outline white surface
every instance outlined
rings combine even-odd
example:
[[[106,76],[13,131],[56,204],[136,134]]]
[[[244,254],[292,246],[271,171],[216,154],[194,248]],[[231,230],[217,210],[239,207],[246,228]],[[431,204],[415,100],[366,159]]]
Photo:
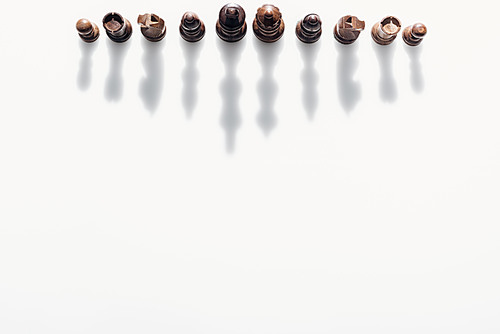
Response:
[[[499,239],[500,134],[499,130],[497,6],[486,0],[464,5],[449,1],[358,1],[277,1],[286,23],[285,35],[278,45],[259,46],[250,29],[241,46],[220,44],[213,29],[222,2],[201,1],[18,1],[4,6],[0,41],[0,333],[496,333],[500,332]],[[82,16],[100,24],[104,14],[114,9],[132,22],[135,31],[124,52],[108,41],[102,28],[100,39],[89,52],[79,41],[73,24]],[[370,38],[370,27],[385,15],[397,15],[405,26],[422,20],[430,31],[420,49],[409,51],[399,37],[393,47],[377,51]],[[346,13],[365,19],[367,27],[353,48],[341,48],[332,37],[333,24]],[[295,22],[312,11],[323,18],[324,35],[314,51],[297,44],[294,32]],[[144,12],[155,12],[167,20],[167,36],[160,45],[146,45],[139,31],[135,17]],[[185,10],[195,10],[206,23],[207,33],[202,44],[188,47],[178,36],[178,23]],[[261,1],[241,1],[250,23]]]

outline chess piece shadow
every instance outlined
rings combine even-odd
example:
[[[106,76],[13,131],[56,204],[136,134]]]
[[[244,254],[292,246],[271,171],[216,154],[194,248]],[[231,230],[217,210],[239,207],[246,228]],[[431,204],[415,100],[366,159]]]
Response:
[[[283,38],[273,43],[266,43],[261,41],[256,38],[253,38],[254,46],[258,54],[258,58],[261,65],[262,73],[257,85],[257,91],[260,102],[260,109],[257,116],[257,123],[265,135],[269,136],[272,131],[276,128],[278,121],[274,108],[275,103],[278,95],[279,88],[278,83],[274,76],[274,70],[277,64],[279,55],[283,48],[284,39]]]
[[[123,65],[126,54],[130,46],[130,42],[118,43],[114,42],[107,38],[107,46],[109,54],[110,60],[110,67],[108,75],[106,79],[105,88],[105,96],[108,101],[118,101],[122,98],[124,82],[123,77]]]
[[[410,59],[410,83],[412,88],[415,92],[419,93],[423,91],[425,86],[425,82],[422,71],[422,66],[420,60],[420,56],[422,52],[422,45],[416,47],[405,45],[404,47]]]
[[[310,44],[302,42],[298,38],[296,42],[302,58],[304,66],[301,73],[302,89],[302,98],[303,106],[310,121],[311,119],[312,121],[317,110],[319,102],[318,86],[319,80],[319,73],[316,68],[315,64],[321,45],[321,40]]]
[[[164,41],[154,42],[150,42],[143,38],[141,42],[143,50],[142,62],[146,76],[142,78],[139,87],[139,94],[146,109],[152,113],[157,110],[160,103],[164,85],[164,59],[162,51],[164,47]]]
[[[379,88],[380,98],[385,102],[392,102],[396,101],[398,96],[397,85],[394,77],[393,68],[393,59],[395,51],[396,43],[394,43],[387,45],[380,45],[372,41],[372,45],[377,57],[379,63],[380,71],[380,79]]]
[[[99,42],[98,40],[92,43],[87,43],[80,40],[78,41],[81,52],[81,57],[79,65],[79,70],[77,76],[77,85],[79,89],[83,91],[89,89],[92,79],[92,70],[93,62],[92,58],[93,54],[97,48]]]
[[[188,42],[179,37],[181,47],[183,51],[185,62],[185,66],[182,72],[183,85],[182,90],[182,100],[187,119],[191,117],[197,105],[198,99],[198,93],[197,86],[200,76],[197,64],[203,45],[204,39],[194,43]]]
[[[231,43],[225,42],[218,38],[216,44],[218,48],[225,67],[225,75],[220,83],[219,88],[222,100],[221,125],[225,133],[225,142],[226,152],[230,154],[234,153],[236,142],[236,134],[241,125],[242,121],[241,112],[239,102],[242,91],[242,85],[241,81],[236,75],[238,65],[241,55],[246,43],[245,39]]]
[[[339,55],[337,61],[337,89],[340,103],[343,109],[348,113],[352,111],[361,99],[362,95],[361,83],[354,80],[354,76],[359,65],[358,52],[358,43],[355,43],[347,45],[336,43],[336,49]]]

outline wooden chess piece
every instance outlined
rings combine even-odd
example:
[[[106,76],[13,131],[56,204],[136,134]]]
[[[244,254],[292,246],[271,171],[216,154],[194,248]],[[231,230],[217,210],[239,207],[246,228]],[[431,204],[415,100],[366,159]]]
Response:
[[[132,33],[132,27],[129,21],[121,16],[120,14],[114,12],[110,12],[104,16],[103,21],[103,25],[105,29],[107,35],[111,40],[115,42],[120,43],[127,41],[130,37]]]
[[[417,23],[413,25],[405,28],[402,35],[405,43],[410,46],[418,46],[422,41],[427,32],[427,29],[425,25],[421,23]]]
[[[253,30],[256,37],[260,40],[264,42],[269,43],[275,42],[281,38],[284,32],[285,26],[282,16],[281,11],[280,13],[279,8],[273,5],[264,5],[258,9],[256,16],[253,22]]]
[[[236,42],[242,39],[245,36],[247,29],[246,21],[245,23],[246,15],[244,9],[239,5],[232,3],[226,5],[222,7],[219,13],[219,18],[216,24],[216,31],[218,36],[223,40],[227,42]]]
[[[197,42],[203,38],[205,34],[205,26],[198,16],[198,15],[192,12],[186,12],[183,16],[179,28],[180,34],[183,39],[189,42]]]
[[[401,23],[398,18],[391,16],[383,18],[381,22],[376,23],[373,27],[371,32],[373,40],[378,44],[383,45],[388,45],[392,43],[396,39],[397,35],[401,28]]]
[[[96,24],[86,19],[79,19],[76,24],[76,28],[80,37],[83,41],[87,43],[91,43],[95,41],[99,38],[100,32],[99,34],[99,29]]]
[[[299,40],[305,43],[314,43],[320,39],[322,32],[322,22],[318,14],[310,14],[305,16],[303,20],[299,21],[296,26],[296,35]]]
[[[146,39],[151,42],[156,42],[160,41],[165,37],[166,33],[166,28],[164,20],[155,14],[144,14],[138,16],[137,22],[140,26],[141,32]]]
[[[334,26],[334,36],[336,40],[340,43],[345,44],[351,44],[355,42],[365,27],[365,22],[360,20],[355,16],[348,15],[343,17],[339,19],[338,23]]]

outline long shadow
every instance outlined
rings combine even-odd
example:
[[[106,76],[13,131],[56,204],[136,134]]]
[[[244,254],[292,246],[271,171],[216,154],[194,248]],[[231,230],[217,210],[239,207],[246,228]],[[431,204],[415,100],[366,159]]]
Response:
[[[410,72],[411,70],[410,78],[410,82],[412,87],[415,92],[419,93],[423,91],[425,86],[425,82],[422,71],[422,66],[420,60],[420,56],[422,52],[422,45],[416,47],[412,47],[405,44],[405,49],[410,59]]]
[[[116,43],[107,38],[107,46],[109,54],[110,60],[110,69],[108,75],[106,79],[105,90],[104,95],[108,101],[118,101],[122,98],[123,92],[124,81],[122,72],[124,59],[128,50],[130,46],[130,41],[123,43]]]
[[[226,152],[230,154],[234,152],[236,143],[236,134],[241,125],[242,121],[241,112],[239,102],[242,91],[242,82],[236,75],[237,68],[241,55],[246,43],[245,38],[236,43],[228,43],[217,38],[216,44],[218,48],[225,67],[225,75],[220,83],[219,88],[222,100],[221,125],[225,133],[225,142]]]
[[[398,96],[397,85],[394,77],[393,68],[393,59],[395,51],[396,43],[393,43],[389,45],[380,45],[372,41],[372,45],[377,57],[379,63],[380,71],[380,79],[379,88],[380,98],[385,102],[392,102],[396,101]]]
[[[77,76],[77,85],[80,90],[87,90],[90,86],[92,79],[92,70],[93,62],[92,58],[93,54],[97,48],[99,42],[98,40],[92,43],[87,43],[80,40],[79,45],[81,52],[81,57],[79,65],[79,70]]]
[[[284,42],[283,38],[273,43],[266,43],[262,42],[256,38],[253,38],[255,48],[258,54],[258,58],[261,65],[262,74],[257,84],[257,90],[260,102],[260,109],[257,116],[257,123],[265,135],[269,136],[272,131],[276,128],[278,121],[274,108],[275,102],[277,98],[279,87],[274,75],[274,70],[277,64],[279,55],[283,48]]]
[[[164,41],[154,42],[150,42],[143,38],[141,42],[143,50],[142,62],[146,76],[142,78],[139,85],[139,94],[146,109],[153,113],[156,111],[160,103],[163,92],[164,82],[164,59],[162,51],[164,47]]]
[[[181,47],[183,51],[185,62],[185,66],[182,73],[183,86],[182,89],[182,100],[186,115],[187,118],[191,118],[193,113],[196,108],[198,101],[198,93],[197,86],[200,76],[197,64],[202,47],[203,47],[204,39],[198,42],[192,43],[186,41],[180,37],[179,38]]]
[[[353,110],[361,99],[362,95],[361,82],[353,80],[359,65],[358,52],[359,47],[356,42],[349,45],[345,45],[336,42],[336,49],[339,55],[337,61],[337,89],[340,103],[343,109],[348,113]]]
[[[319,80],[319,73],[316,68],[315,64],[321,45],[321,40],[318,41],[312,44],[304,43],[297,39],[296,42],[302,58],[304,65],[301,75],[302,87],[302,100],[303,106],[309,119],[312,121],[317,110],[319,102],[318,86]]]

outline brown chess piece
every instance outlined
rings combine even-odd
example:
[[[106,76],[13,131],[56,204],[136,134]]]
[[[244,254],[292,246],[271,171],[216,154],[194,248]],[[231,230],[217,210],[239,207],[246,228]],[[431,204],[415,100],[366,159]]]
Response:
[[[205,26],[198,16],[198,15],[192,12],[186,12],[181,19],[181,23],[179,27],[180,34],[183,39],[189,42],[196,42],[200,40],[204,37],[205,33]]]
[[[305,43],[314,43],[320,39],[322,32],[322,22],[318,14],[310,14],[305,16],[303,20],[299,21],[296,26],[296,35],[299,40]]]
[[[371,32],[373,40],[378,44],[383,45],[388,45],[392,43],[396,38],[397,34],[401,28],[401,22],[395,17],[391,16],[387,16],[380,22],[376,23],[373,27]]]
[[[360,20],[355,16],[348,15],[343,17],[339,19],[338,23],[334,26],[334,36],[336,40],[340,43],[345,44],[351,44],[355,42],[365,27],[365,22]]]
[[[103,25],[106,31],[107,36],[114,42],[121,43],[127,41],[130,37],[132,33],[132,27],[129,21],[121,16],[120,14],[114,12],[110,12],[104,16],[103,21]]]
[[[427,29],[425,25],[421,23],[417,23],[413,25],[405,28],[402,35],[405,43],[410,46],[418,46],[422,41],[427,32]]]
[[[216,32],[219,37],[223,40],[227,42],[236,42],[242,39],[245,35],[247,30],[247,26],[245,21],[246,15],[244,9],[239,5],[232,3],[226,5],[222,7],[219,13],[219,18],[216,24]]]
[[[148,14],[139,15],[137,21],[141,28],[141,32],[146,39],[151,42],[156,42],[160,41],[165,37],[166,33],[166,28],[164,20],[157,15],[148,13]]]
[[[99,38],[100,32],[99,34],[99,29],[96,24],[86,19],[79,19],[76,24],[76,28],[80,37],[84,42],[91,43],[95,41]]]
[[[264,5],[258,9],[256,16],[253,22],[253,30],[256,37],[260,40],[267,43],[271,43],[276,41],[280,39],[284,32],[285,27],[281,12],[280,13],[279,8],[273,5]]]

